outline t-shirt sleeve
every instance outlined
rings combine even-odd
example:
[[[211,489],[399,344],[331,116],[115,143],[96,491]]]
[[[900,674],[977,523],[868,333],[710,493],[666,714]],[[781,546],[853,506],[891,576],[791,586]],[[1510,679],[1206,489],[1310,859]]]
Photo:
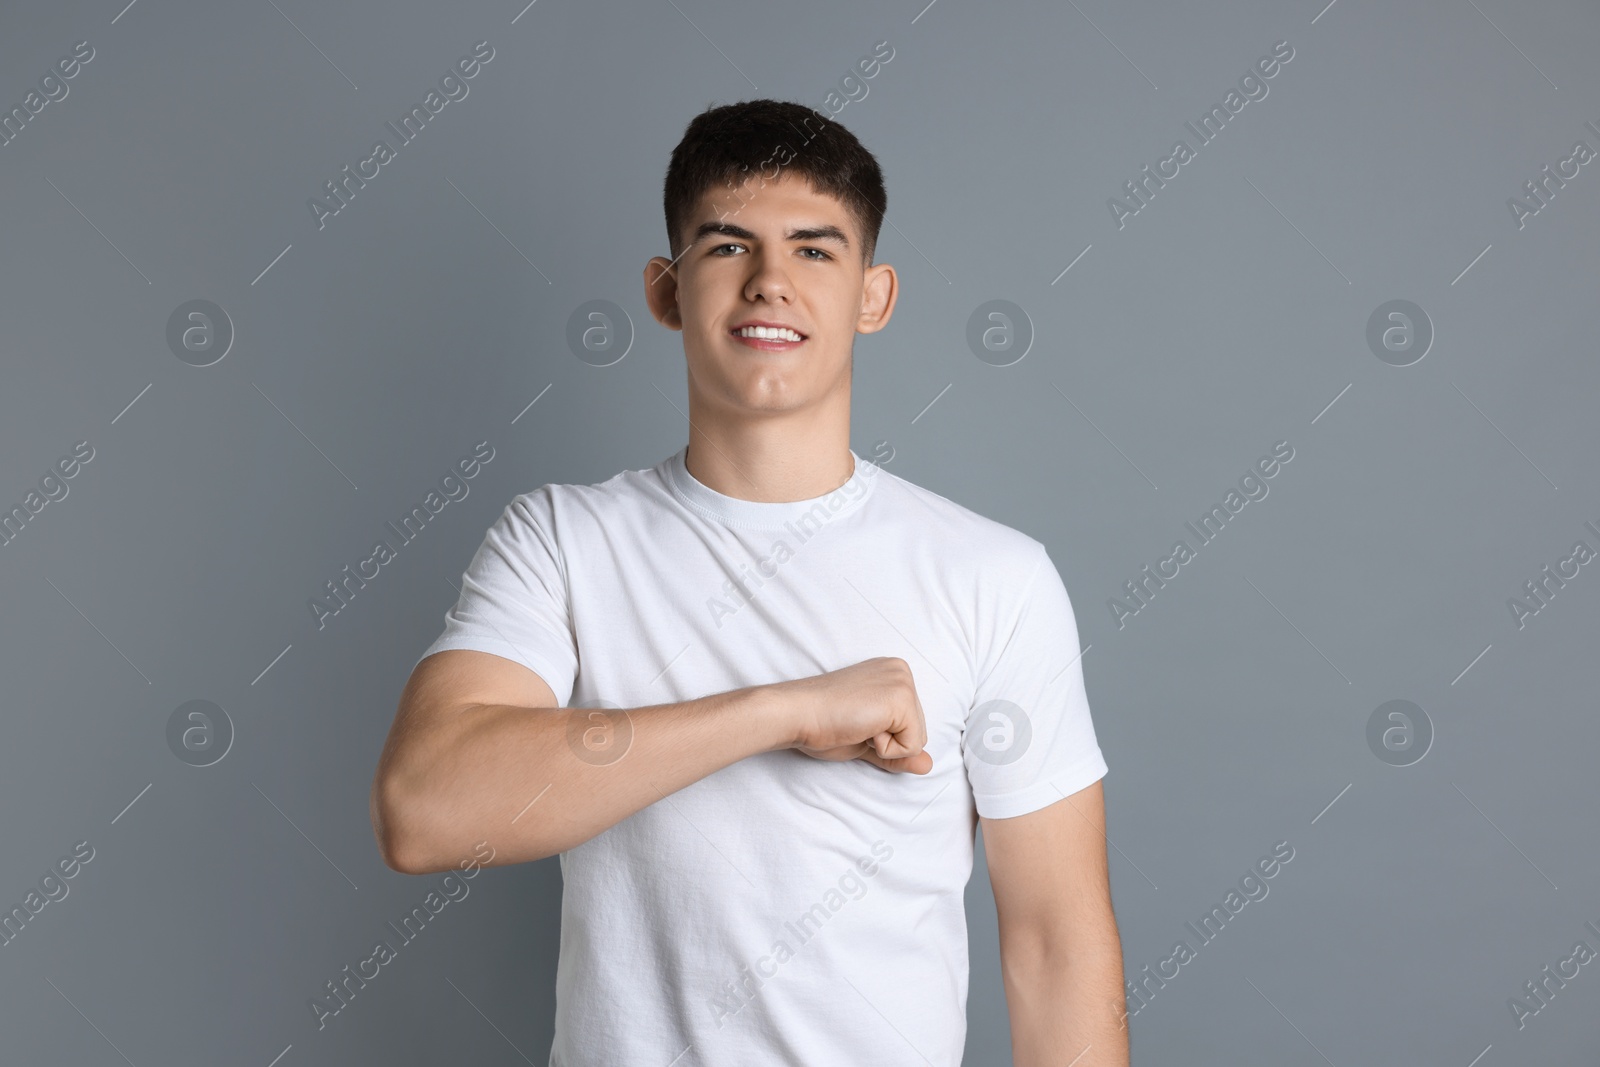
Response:
[[[989,638],[981,675],[963,735],[963,755],[978,814],[990,819],[1010,818],[1040,809],[1094,783],[1108,772],[1097,741],[1084,686],[1078,634],[1071,602],[1058,572],[1042,544],[1036,542],[1038,561],[1022,589],[1020,603]]]
[[[563,707],[571,697],[579,662],[572,624],[564,565],[553,531],[552,500],[548,486],[516,497],[490,527],[462,577],[459,600],[445,614],[443,631],[418,659],[449,649],[470,649],[498,655],[528,667],[545,681]]]

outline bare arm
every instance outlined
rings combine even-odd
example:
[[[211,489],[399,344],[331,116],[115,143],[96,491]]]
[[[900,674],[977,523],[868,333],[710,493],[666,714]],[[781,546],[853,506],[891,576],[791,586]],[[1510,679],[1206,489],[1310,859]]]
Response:
[[[413,875],[448,869],[471,854],[475,842],[490,842],[496,866],[544,858],[582,843],[650,804],[743,758],[792,746],[825,759],[869,757],[889,771],[927,766],[926,730],[903,659],[877,659],[813,678],[733,690],[686,701],[609,713],[609,724],[598,709],[560,709],[551,688],[536,673],[508,659],[472,650],[447,650],[423,659],[408,681],[375,775],[371,797],[372,822],[386,864]],[[572,735],[589,728],[631,737],[600,757]]]
[[[1107,862],[1103,785],[1100,781],[1042,809],[1010,819],[982,820],[984,847],[994,891],[1000,928],[1002,973],[1010,1014],[1014,1061],[1017,1067],[1042,1067],[1070,1062],[1076,1067],[1126,1067],[1129,1061],[1121,944],[1111,903]]]

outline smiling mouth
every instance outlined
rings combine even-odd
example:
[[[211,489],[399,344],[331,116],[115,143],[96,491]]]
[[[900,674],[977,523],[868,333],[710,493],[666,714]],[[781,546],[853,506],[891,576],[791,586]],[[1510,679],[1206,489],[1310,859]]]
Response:
[[[788,351],[796,348],[805,342],[806,337],[797,331],[784,327],[763,327],[754,326],[734,329],[729,333],[736,341],[746,346],[765,351]]]

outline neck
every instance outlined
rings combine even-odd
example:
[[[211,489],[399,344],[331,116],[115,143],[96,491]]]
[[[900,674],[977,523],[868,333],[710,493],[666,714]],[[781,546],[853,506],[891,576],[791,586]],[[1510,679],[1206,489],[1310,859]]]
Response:
[[[712,421],[693,418],[684,465],[697,481],[724,495],[757,502],[790,502],[823,496],[845,484],[854,473],[854,462],[849,449],[848,414],[842,419],[770,419],[723,427]]]

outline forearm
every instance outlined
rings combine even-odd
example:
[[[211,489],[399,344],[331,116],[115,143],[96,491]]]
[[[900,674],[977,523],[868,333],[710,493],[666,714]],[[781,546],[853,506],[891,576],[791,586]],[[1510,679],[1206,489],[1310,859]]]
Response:
[[[610,728],[624,734],[631,722],[632,735],[619,756],[598,757],[569,738],[591,725],[571,718],[601,709],[475,705],[433,728],[433,736],[407,739],[404,760],[385,756],[373,795],[374,818],[391,865],[414,874],[451,868],[481,840],[494,846],[494,866],[544,858],[582,843],[652,803],[745,757],[790,746],[794,738],[781,698],[768,687],[757,686],[681,702],[628,710],[627,722],[611,722]]]
[[[1015,1067],[1128,1067],[1129,1043],[1125,1009],[1124,975],[1119,942],[1093,951],[1076,953],[1033,946],[1025,950],[1002,946],[1002,964],[1011,1028]]]

